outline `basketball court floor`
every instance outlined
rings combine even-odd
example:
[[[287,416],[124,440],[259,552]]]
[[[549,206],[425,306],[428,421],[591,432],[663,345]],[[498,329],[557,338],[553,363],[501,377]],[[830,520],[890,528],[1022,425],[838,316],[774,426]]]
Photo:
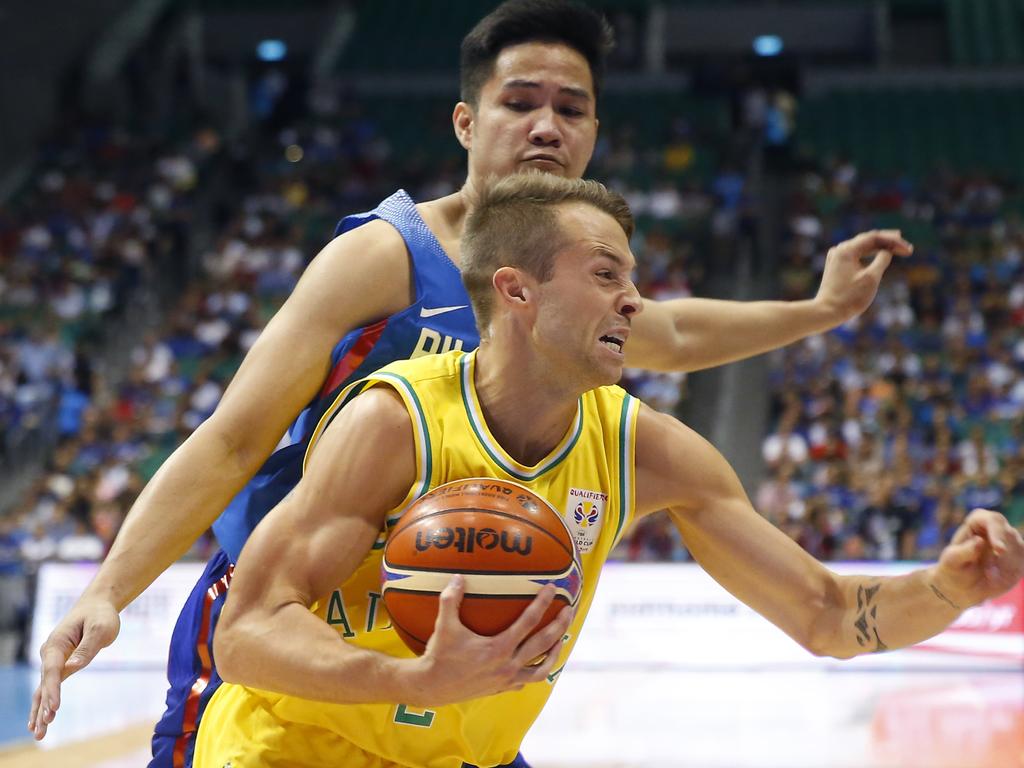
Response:
[[[988,665],[939,670],[926,667],[832,668],[755,669],[645,668],[643,664],[569,665],[522,751],[536,768],[993,768],[1024,767],[1024,672],[1016,665]],[[41,747],[28,740],[25,723],[36,671],[19,667],[0,670],[0,768],[132,768],[146,764],[149,730],[162,708],[164,681],[161,671],[86,671],[67,681],[61,711]]]

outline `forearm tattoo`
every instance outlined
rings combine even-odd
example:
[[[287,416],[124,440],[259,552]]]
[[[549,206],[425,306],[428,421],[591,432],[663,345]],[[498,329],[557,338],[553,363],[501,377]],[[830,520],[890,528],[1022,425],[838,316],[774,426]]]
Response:
[[[887,646],[878,635],[877,609],[877,597],[882,584],[878,584],[869,587],[858,585],[857,596],[857,618],[854,624],[857,633],[856,638],[859,645],[863,648],[869,648],[873,642],[875,646],[869,650],[873,653],[889,650]]]
[[[946,603],[954,609],[958,611],[963,609],[951,600],[933,584],[929,584],[930,587],[934,594],[941,600]]]

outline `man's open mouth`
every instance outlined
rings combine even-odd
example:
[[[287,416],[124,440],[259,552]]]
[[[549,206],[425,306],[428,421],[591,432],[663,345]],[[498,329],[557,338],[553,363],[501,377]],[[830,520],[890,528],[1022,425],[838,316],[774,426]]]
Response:
[[[621,354],[624,343],[624,339],[611,335],[604,335],[599,340],[602,344]]]

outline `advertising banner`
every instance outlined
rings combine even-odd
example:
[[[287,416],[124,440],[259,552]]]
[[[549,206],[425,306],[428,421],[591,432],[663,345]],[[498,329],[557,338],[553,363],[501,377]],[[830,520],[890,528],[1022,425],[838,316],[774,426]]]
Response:
[[[1024,668],[1024,585],[1019,584],[1008,594],[965,612],[949,630],[913,648],[882,654],[871,654],[848,661],[814,657],[756,612],[739,602],[694,564],[643,564],[609,563],[605,568],[585,627],[576,647],[571,664],[596,666],[749,669],[772,667],[836,665],[846,669],[893,666]],[[122,629],[116,642],[98,656],[93,666],[164,666],[170,635],[182,605],[204,569],[202,563],[181,563],[174,565],[122,613]],[[95,564],[56,564],[46,564],[40,571],[32,632],[32,647],[38,648],[61,617],[67,612],[98,568]],[[912,564],[828,564],[837,573],[883,575],[902,574],[919,566]]]
[[[1024,587],[1020,584],[1004,596],[966,611],[951,628],[922,645],[889,653],[870,654],[847,661],[815,657],[758,614],[732,596],[695,564],[640,564],[610,563],[605,569],[586,624],[573,655],[572,664],[686,668],[750,668],[834,665],[848,669],[887,666],[1007,667],[1024,665]],[[830,568],[840,574],[897,575],[921,567],[915,564],[829,563]]]
[[[122,612],[120,633],[114,643],[99,654],[90,666],[96,668],[141,667],[165,668],[170,637],[182,606],[204,570],[205,563],[177,563],[166,571],[141,595]],[[39,571],[33,618],[31,648],[38,649],[53,628],[72,606],[99,568],[97,564],[45,563]],[[33,664],[39,665],[38,653],[32,652],[29,656]]]

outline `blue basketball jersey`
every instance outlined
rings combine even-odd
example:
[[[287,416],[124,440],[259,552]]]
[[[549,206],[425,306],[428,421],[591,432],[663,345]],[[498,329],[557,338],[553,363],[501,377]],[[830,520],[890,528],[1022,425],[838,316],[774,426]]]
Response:
[[[418,213],[412,200],[404,190],[399,190],[370,212],[346,217],[339,222],[335,232],[336,236],[376,219],[386,221],[398,230],[405,242],[411,259],[411,274],[415,298],[410,306],[391,316],[350,332],[335,345],[331,357],[331,369],[318,394],[300,414],[277,449],[254,477],[230,503],[213,527],[220,545],[235,563],[254,526],[295,486],[301,476],[302,459],[309,437],[324,411],[345,386],[394,361],[462,349],[468,352],[479,345],[479,337],[469,299],[457,268]]]

